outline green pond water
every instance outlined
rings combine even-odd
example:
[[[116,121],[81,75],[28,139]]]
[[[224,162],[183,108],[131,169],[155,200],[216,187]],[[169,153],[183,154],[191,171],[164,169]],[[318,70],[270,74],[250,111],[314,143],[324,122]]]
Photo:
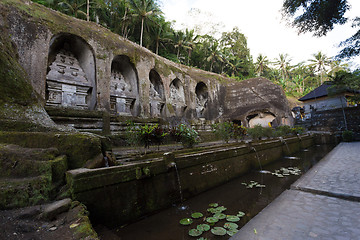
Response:
[[[229,234],[234,233],[244,225],[285,190],[290,188],[290,185],[325,156],[336,145],[318,145],[307,149],[303,149],[299,152],[289,156],[285,156],[274,163],[262,167],[262,173],[258,170],[252,171],[245,175],[220,186],[207,191],[170,208],[131,224],[110,229],[100,225],[94,226],[100,238],[106,240],[118,239],[125,240],[166,240],[217,239],[221,240],[230,238]],[[224,230],[228,230],[225,236],[219,236],[214,234],[224,234]],[[180,221],[187,224],[182,225]],[[210,230],[208,227],[204,225],[210,225]]]

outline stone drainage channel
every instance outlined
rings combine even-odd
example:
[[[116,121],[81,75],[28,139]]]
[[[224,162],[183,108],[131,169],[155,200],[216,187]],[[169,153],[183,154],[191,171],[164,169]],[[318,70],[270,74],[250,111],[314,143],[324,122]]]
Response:
[[[218,227],[223,227],[230,220],[222,219],[215,223],[209,223],[206,218],[215,215],[208,210],[217,205],[217,208],[223,206],[221,213],[226,215],[241,216],[239,221],[233,221],[238,227],[235,229],[239,229],[270,203],[284,191],[304,173],[307,171],[326,155],[336,145],[317,145],[306,149],[302,149],[298,152],[289,156],[285,156],[273,163],[262,167],[261,170],[254,170],[243,176],[187,200],[170,208],[145,218],[135,223],[123,226],[118,226],[112,229],[109,229],[99,224],[94,227],[102,239],[110,239],[135,240],[139,239],[155,240],[164,239],[168,240],[191,239],[228,239],[230,235],[218,236],[214,235],[211,230],[205,231],[197,237],[193,237],[188,234],[191,229],[196,229],[198,225],[203,224],[211,225],[211,229]],[[186,218],[190,218],[192,223],[188,225],[181,225],[180,221]],[[203,217],[195,218],[191,217],[194,212],[203,214]]]

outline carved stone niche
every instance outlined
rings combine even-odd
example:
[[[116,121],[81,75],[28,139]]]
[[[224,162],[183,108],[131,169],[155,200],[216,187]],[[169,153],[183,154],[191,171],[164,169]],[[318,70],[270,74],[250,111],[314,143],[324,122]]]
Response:
[[[151,70],[149,74],[150,84],[149,94],[149,98],[150,102],[149,101],[150,112],[150,116],[153,117],[161,117],[162,115],[165,103],[164,87],[159,74],[154,70]]]
[[[133,92],[133,90],[131,84],[127,83],[125,80],[124,76],[119,72],[112,72],[111,76],[110,85],[110,109],[112,114],[125,115],[131,116],[131,109],[135,101],[136,97],[136,96]]]
[[[256,125],[260,125],[263,127],[269,127],[269,123],[271,123],[276,117],[271,112],[265,111],[260,111],[258,112],[254,112],[248,115],[246,119],[248,120],[249,127],[251,128],[255,126]]]
[[[196,96],[196,113],[198,118],[204,118],[204,113],[207,107],[208,97],[208,91],[207,87],[204,82],[199,82],[196,86],[195,90]]]
[[[110,109],[112,114],[122,115],[129,116],[134,115],[132,111],[134,105],[137,97],[137,75],[134,68],[130,62],[130,60],[127,56],[121,55],[115,57],[112,63],[111,69],[110,90]]]
[[[88,109],[87,98],[89,92],[91,92],[92,87],[87,78],[76,57],[70,52],[63,50],[61,50],[56,56],[55,60],[53,61],[49,67],[50,69],[46,77],[47,90],[48,94],[47,98],[46,105],[51,106],[60,106],[84,109]]]
[[[184,115],[184,112],[187,107],[185,101],[185,97],[183,85],[180,80],[180,79],[177,78],[173,80],[170,85],[170,98],[169,100],[175,112],[176,116],[180,117]]]

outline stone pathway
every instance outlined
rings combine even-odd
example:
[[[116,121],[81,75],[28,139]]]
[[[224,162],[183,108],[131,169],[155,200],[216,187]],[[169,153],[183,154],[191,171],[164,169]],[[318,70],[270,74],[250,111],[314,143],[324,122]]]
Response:
[[[319,163],[291,186],[291,189],[286,191],[243,227],[231,240],[299,240],[311,239],[332,240],[347,240],[360,239],[360,142],[354,142],[350,143],[341,143]]]

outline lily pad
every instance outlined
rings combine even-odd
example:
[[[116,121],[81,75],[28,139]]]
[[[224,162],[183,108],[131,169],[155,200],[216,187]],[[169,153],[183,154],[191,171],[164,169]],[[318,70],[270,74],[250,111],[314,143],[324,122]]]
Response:
[[[211,229],[211,232],[215,235],[219,236],[223,236],[226,235],[227,232],[224,228],[220,227],[213,227],[215,228]]]
[[[239,217],[232,215],[227,215],[226,218],[227,221],[232,222],[237,222],[241,219]]]
[[[241,218],[241,217],[245,216],[245,213],[241,211],[240,210],[236,216]]]
[[[203,214],[199,212],[194,212],[196,213],[192,213],[191,217],[195,219],[203,217]]]
[[[215,212],[218,213],[220,213],[228,209],[223,206],[221,206],[216,208],[215,207]]]
[[[238,224],[231,222],[227,222],[224,224],[224,228],[229,229],[237,229],[238,228]]]
[[[210,226],[207,224],[199,224],[197,227],[197,229],[203,231],[204,232],[210,230]]]
[[[227,233],[230,237],[231,236],[235,235],[238,231],[238,229],[229,229],[228,231],[227,229]]]
[[[211,213],[215,213],[215,208],[208,208],[207,211]]]
[[[219,221],[219,219],[214,217],[210,217],[206,218],[206,221],[209,223],[215,223]]]
[[[201,237],[196,240],[209,240],[207,238]]]
[[[209,207],[213,207],[214,208],[218,207],[219,204],[217,203],[211,203],[210,202]]]
[[[199,236],[204,232],[198,229],[192,229],[190,230],[189,231],[189,235],[195,237]]]
[[[190,218],[185,218],[180,220],[180,224],[185,225],[189,225],[194,221]]]
[[[226,217],[226,215],[222,213],[216,213],[212,216],[220,220],[223,219],[227,218]]]

